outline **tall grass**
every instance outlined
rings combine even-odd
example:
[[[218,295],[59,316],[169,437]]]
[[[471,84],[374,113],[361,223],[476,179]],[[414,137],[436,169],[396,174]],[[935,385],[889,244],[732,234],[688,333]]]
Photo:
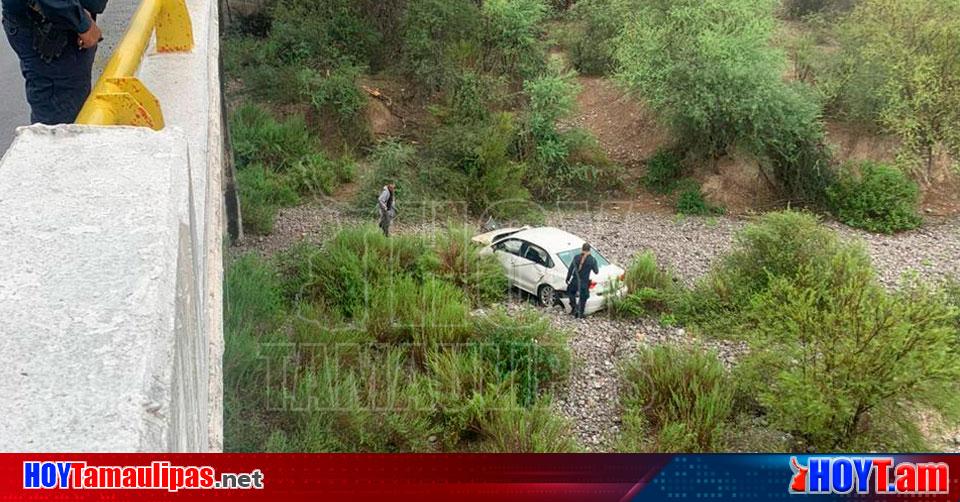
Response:
[[[716,354],[702,352],[696,348],[681,348],[668,345],[641,349],[637,356],[625,364],[622,370],[624,389],[620,400],[624,410],[624,428],[621,443],[627,450],[648,448],[666,452],[707,452],[724,450],[727,421],[733,413],[734,388]]]

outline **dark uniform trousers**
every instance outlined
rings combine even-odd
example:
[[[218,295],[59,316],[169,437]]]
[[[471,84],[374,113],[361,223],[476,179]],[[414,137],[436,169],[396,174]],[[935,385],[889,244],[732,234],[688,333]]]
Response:
[[[26,82],[26,96],[31,108],[31,122],[49,124],[73,123],[91,90],[91,76],[96,47],[84,49],[79,48],[75,42],[76,34],[71,36],[61,55],[49,62],[43,61],[33,46],[35,24],[30,19],[17,16],[3,15],[3,28],[11,46],[19,58],[21,71]]]

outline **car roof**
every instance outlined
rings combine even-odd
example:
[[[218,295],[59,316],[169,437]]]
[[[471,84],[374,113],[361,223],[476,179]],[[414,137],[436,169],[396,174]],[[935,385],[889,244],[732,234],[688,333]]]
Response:
[[[503,240],[514,238],[522,239],[554,252],[560,252],[572,249],[579,249],[585,241],[581,238],[568,232],[552,227],[537,227],[518,232],[507,237]]]

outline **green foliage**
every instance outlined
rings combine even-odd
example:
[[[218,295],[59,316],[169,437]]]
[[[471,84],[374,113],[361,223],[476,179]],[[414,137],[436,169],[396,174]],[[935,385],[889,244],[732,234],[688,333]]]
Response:
[[[660,149],[647,161],[646,170],[642,179],[644,186],[655,193],[663,194],[667,194],[673,191],[677,186],[683,174],[682,158],[676,152],[665,149]]]
[[[240,170],[251,164],[261,164],[276,171],[282,171],[311,151],[315,145],[307,130],[306,125],[302,116],[294,116],[281,121],[276,120],[265,108],[255,104],[243,103],[232,112],[230,127],[231,139],[237,165]]]
[[[597,145],[593,137],[581,129],[559,130],[559,122],[572,116],[576,107],[576,97],[581,88],[574,79],[575,75],[553,64],[548,72],[524,82],[524,93],[530,103],[521,140],[522,155],[530,164],[526,182],[540,199],[552,199],[566,195],[581,194],[585,190],[595,191],[613,187],[619,178],[619,172]]]
[[[603,75],[615,71],[617,64],[615,53],[617,40],[623,28],[625,21],[629,19],[638,2],[634,0],[579,0],[573,7],[571,16],[574,20],[572,32],[567,42],[573,64],[578,71],[587,75]]]
[[[768,290],[771,281],[777,278],[795,279],[801,267],[823,261],[839,252],[842,247],[834,232],[820,225],[816,217],[808,213],[792,211],[783,211],[764,214],[758,222],[747,226],[736,236],[733,249],[720,260],[707,275],[698,282],[693,292],[685,296],[678,306],[677,317],[689,324],[699,325],[714,336],[725,336],[735,331],[742,319],[741,313],[750,303],[754,296]],[[869,257],[861,250],[861,261],[869,265]]]
[[[304,82],[304,91],[308,96],[313,107],[326,117],[332,117],[339,125],[344,137],[359,143],[365,142],[369,135],[365,112],[367,101],[366,93],[359,87],[358,80],[363,70],[363,68],[344,64],[323,76],[309,70],[301,78]]]
[[[525,166],[513,160],[510,153],[510,148],[515,132],[512,116],[504,113],[493,116],[489,121],[474,124],[456,123],[442,127],[435,132],[427,148],[427,167],[419,173],[418,182],[425,192],[436,195],[440,200],[465,202],[468,210],[471,214],[509,217],[528,210],[529,193],[523,185]]]
[[[822,197],[826,167],[821,146],[823,135],[818,104],[801,84],[789,85],[782,81],[785,58],[782,52],[769,44],[775,28],[773,12],[775,0],[679,0],[671,2],[644,3],[626,25],[617,52],[622,80],[646,99],[657,112],[666,119],[685,148],[714,162],[736,145],[756,154],[769,157],[776,177],[785,193],[804,202],[819,202]]]
[[[832,210],[840,220],[849,225],[875,232],[886,233],[893,233],[918,227],[922,221],[917,211],[919,192],[917,185],[897,168],[873,162],[863,162],[858,167],[847,166],[842,170],[837,182],[828,189],[828,196]]]
[[[535,406],[541,392],[558,383],[568,374],[570,363],[570,351],[564,334],[555,330],[545,318],[527,313],[519,315],[508,315],[504,310],[498,310],[480,319],[474,327],[478,352],[500,377],[513,382],[516,393],[516,402],[527,407]]]
[[[245,230],[253,234],[266,235],[272,232],[277,211],[282,207],[295,205],[301,201],[296,191],[291,187],[283,176],[260,165],[252,165],[237,172],[237,180],[242,207],[242,217]]]
[[[615,315],[626,317],[643,317],[653,313],[661,313],[667,311],[673,303],[680,292],[671,271],[661,268],[657,262],[655,254],[651,251],[646,251],[636,255],[626,269],[623,285],[627,287],[628,294],[622,298],[608,297],[610,312]]]
[[[765,293],[754,299],[751,314],[756,320],[748,334],[752,341],[751,352],[744,364],[744,382],[752,388],[773,423],[821,451],[876,449],[917,450],[926,448],[915,425],[915,411],[920,405],[955,417],[960,405],[957,392],[960,388],[960,361],[957,357],[957,333],[951,321],[954,314],[939,295],[914,282],[895,293],[888,293],[876,280],[874,272],[862,259],[858,250],[848,248],[822,264],[804,266],[793,280],[776,279]]]
[[[695,182],[685,184],[688,185],[682,189],[677,199],[675,207],[678,214],[693,216],[702,216],[723,214],[725,210],[721,207],[715,206],[707,202],[704,197],[699,184]]]
[[[462,289],[474,305],[482,305],[492,303],[503,299],[509,288],[508,281],[502,271],[502,266],[495,257],[488,255],[481,256],[479,247],[471,241],[474,232],[469,227],[451,227],[437,235],[433,247],[437,260],[434,271],[437,275]]]
[[[624,411],[621,448],[630,451],[689,452],[707,452],[724,450],[729,420],[733,411],[733,385],[715,354],[702,352],[696,348],[683,348],[666,345],[643,349],[622,367],[623,383],[621,401]]]
[[[410,77],[424,87],[426,91],[436,91],[452,80],[458,69],[455,58],[457,51],[469,50],[471,43],[479,37],[481,15],[477,4],[469,0],[409,0],[403,23],[403,67]]]
[[[915,425],[914,412],[920,405],[952,415],[960,410],[957,392],[958,375],[956,312],[941,293],[911,281],[894,293],[881,286],[862,243],[843,241],[809,215],[789,211],[764,215],[758,223],[747,226],[737,237],[734,249],[724,257],[678,308],[678,316],[701,331],[714,336],[732,336],[747,341],[751,347],[738,367],[738,381],[742,394],[755,401],[756,408],[778,429],[791,433],[799,442],[796,448],[812,447],[819,451],[868,449],[924,449]]]
[[[903,143],[899,160],[906,168],[928,178],[939,145],[943,146],[956,157],[960,154],[960,57],[956,50],[956,40],[960,39],[960,4],[952,0],[862,0],[841,25],[839,61],[824,87],[838,113],[851,119],[879,125],[883,130],[899,137]]]
[[[481,68],[485,72],[523,78],[535,74],[544,67],[544,48],[540,39],[542,34],[541,25],[547,15],[547,7],[543,0],[484,0],[480,8],[483,21],[480,44],[482,63]]]
[[[404,18],[403,69],[428,92],[436,91],[454,82],[461,71],[468,70],[483,74],[521,78],[535,74],[543,67],[544,55],[540,26],[548,11],[542,0],[493,0],[482,2],[466,0],[411,0]]]
[[[569,451],[575,448],[566,423],[549,406],[551,386],[566,377],[570,355],[564,336],[535,314],[512,316],[500,311],[473,315],[462,284],[505,284],[502,269],[480,263],[486,260],[465,249],[447,253],[468,230],[453,230],[435,239],[399,236],[388,239],[372,227],[343,229],[321,246],[303,243],[278,256],[275,267],[252,255],[238,261],[227,271],[226,350],[227,448],[235,450],[370,452],[415,451]],[[473,277],[474,264],[497,278]],[[294,313],[280,324],[282,312]]]

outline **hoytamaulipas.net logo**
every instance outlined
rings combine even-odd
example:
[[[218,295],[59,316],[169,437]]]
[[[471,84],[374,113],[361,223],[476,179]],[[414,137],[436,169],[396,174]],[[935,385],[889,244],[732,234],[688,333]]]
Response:
[[[23,488],[28,489],[158,489],[173,492],[192,489],[264,489],[264,476],[260,469],[242,473],[218,473],[212,466],[186,466],[174,465],[165,461],[154,461],[149,465],[125,466],[89,465],[85,462],[73,461],[26,461],[22,464],[24,469]]]
[[[928,495],[949,493],[949,465],[941,462],[918,463],[906,461],[898,462],[892,457],[853,457],[809,457],[805,464],[801,464],[796,457],[791,457],[790,464],[793,474],[789,489],[790,493],[799,494],[867,494]]]

